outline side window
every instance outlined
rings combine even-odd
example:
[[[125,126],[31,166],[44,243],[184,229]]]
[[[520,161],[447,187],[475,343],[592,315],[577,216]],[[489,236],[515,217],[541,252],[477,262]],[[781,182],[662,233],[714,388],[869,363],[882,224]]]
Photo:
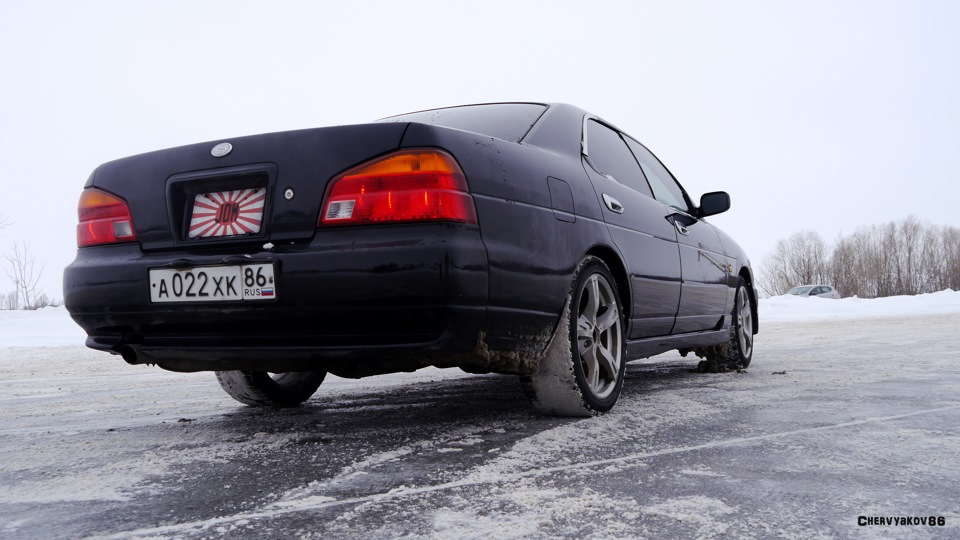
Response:
[[[587,124],[587,141],[588,161],[599,173],[611,176],[619,183],[648,196],[653,197],[635,158],[617,132],[591,119]]]
[[[657,158],[639,143],[628,137],[624,138],[637,159],[653,191],[654,197],[663,204],[689,214],[690,210],[679,185]]]

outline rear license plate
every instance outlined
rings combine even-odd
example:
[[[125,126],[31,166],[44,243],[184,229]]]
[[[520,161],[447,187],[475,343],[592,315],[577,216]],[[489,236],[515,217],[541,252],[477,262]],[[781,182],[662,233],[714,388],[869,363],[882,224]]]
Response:
[[[248,301],[271,300],[277,297],[273,264],[260,264],[232,265],[198,267],[183,269],[150,269],[149,274],[151,302],[185,302]]]
[[[188,233],[188,238],[197,238],[239,236],[258,233],[261,228],[266,188],[252,188],[238,190],[203,193],[195,196]]]

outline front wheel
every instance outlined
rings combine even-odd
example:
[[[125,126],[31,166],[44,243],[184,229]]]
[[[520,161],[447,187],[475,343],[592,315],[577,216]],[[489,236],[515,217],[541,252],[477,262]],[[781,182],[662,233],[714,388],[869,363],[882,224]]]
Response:
[[[731,336],[727,349],[726,365],[733,367],[744,368],[748,367],[752,359],[754,339],[753,308],[752,298],[747,289],[745,280],[741,277],[738,281],[735,297],[735,301],[732,315]]]
[[[271,374],[267,372],[251,371],[217,371],[216,376],[220,385],[231,397],[240,402],[252,406],[270,406],[289,407],[299,405],[311,397],[316,391],[325,378],[326,372],[322,371],[310,372],[292,372]]]
[[[625,373],[623,312],[616,283],[606,264],[597,257],[587,257],[582,262],[575,278],[557,330],[542,359],[537,374],[522,377],[524,389],[535,409],[544,414],[564,416],[591,416],[609,411],[619,398]]]

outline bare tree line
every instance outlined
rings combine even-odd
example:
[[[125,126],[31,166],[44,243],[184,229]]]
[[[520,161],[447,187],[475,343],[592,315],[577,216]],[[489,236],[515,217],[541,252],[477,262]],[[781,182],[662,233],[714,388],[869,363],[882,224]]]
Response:
[[[761,291],[768,295],[780,295],[796,285],[819,283],[833,285],[844,297],[853,296],[872,298],[899,295],[912,295],[949,289],[960,290],[960,228],[923,223],[913,215],[901,221],[859,228],[850,235],[840,237],[831,249],[815,231],[801,231],[779,241],[773,253],[762,262],[758,283]]]
[[[36,257],[31,253],[29,241],[22,241],[18,243],[11,243],[9,252],[2,257],[6,261],[4,272],[14,285],[15,290],[5,294],[0,294],[0,309],[14,310],[19,309],[36,309],[59,304],[52,300],[42,291],[38,290],[38,284],[43,273],[45,265],[42,261],[38,264]],[[11,223],[0,213],[0,231],[5,228]]]

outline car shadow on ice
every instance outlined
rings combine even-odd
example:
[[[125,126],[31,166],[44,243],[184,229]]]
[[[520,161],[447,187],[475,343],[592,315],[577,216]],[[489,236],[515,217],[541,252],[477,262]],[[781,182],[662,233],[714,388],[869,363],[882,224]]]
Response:
[[[245,431],[265,431],[273,433],[318,427],[335,428],[339,431],[362,432],[373,430],[408,430],[441,429],[444,425],[479,424],[496,424],[507,421],[528,420],[534,416],[523,394],[519,381],[514,377],[498,375],[466,375],[437,381],[417,382],[396,386],[355,386],[345,390],[337,389],[325,395],[323,385],[316,395],[301,406],[290,408],[257,408],[240,406],[225,415],[221,421],[206,421],[206,425],[221,423],[225,426],[234,425]]]
[[[421,431],[430,427],[438,429],[452,422],[457,425],[468,423],[476,424],[523,423],[532,426],[550,426],[584,419],[580,418],[557,419],[539,416],[531,408],[516,377],[507,375],[464,375],[436,381],[416,382],[394,386],[358,385],[325,393],[323,385],[314,397],[299,407],[281,408],[239,406],[223,415],[222,420],[208,419],[203,423],[210,429],[220,422],[226,427],[234,426],[244,431],[279,433],[321,426],[338,426],[344,430],[356,431],[389,429]],[[718,374],[696,373],[696,362],[689,359],[671,358],[657,361],[630,362],[626,367],[623,397],[635,397],[655,391],[716,383]],[[622,403],[613,409],[615,413],[621,408]]]
[[[282,430],[284,423],[294,427],[317,423],[344,423],[355,429],[408,426],[413,422],[424,424],[435,422],[473,422],[540,419],[550,424],[556,423],[533,412],[516,377],[508,375],[464,375],[436,381],[416,382],[394,386],[354,386],[325,394],[323,385],[316,395],[301,406],[292,408],[248,407],[240,406],[223,416],[240,422],[249,429],[260,427],[273,431]],[[672,358],[658,361],[629,362],[626,367],[624,390],[625,396],[673,386],[700,385],[716,381],[716,374],[696,373],[696,360]]]
[[[720,373],[701,373],[697,368],[700,359],[695,357],[681,358],[675,355],[664,355],[664,358],[649,359],[627,363],[624,386],[624,392],[629,394],[633,390],[647,391],[661,388],[699,386],[722,381],[724,376],[735,376],[739,374],[734,370],[727,371]],[[744,369],[743,374],[748,372]]]

